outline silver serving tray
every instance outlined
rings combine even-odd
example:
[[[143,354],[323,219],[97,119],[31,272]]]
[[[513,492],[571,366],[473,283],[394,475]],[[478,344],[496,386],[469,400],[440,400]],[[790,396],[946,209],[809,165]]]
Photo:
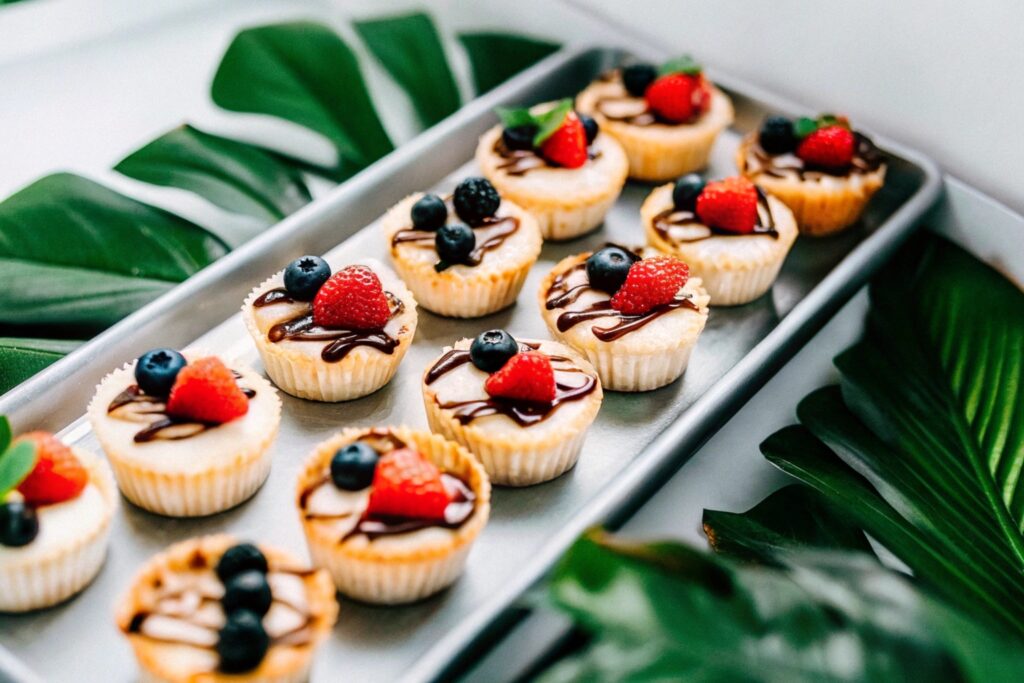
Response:
[[[772,292],[747,306],[713,310],[683,380],[646,394],[607,394],[576,469],[554,482],[529,488],[495,490],[491,521],[474,547],[464,576],[447,592],[410,607],[376,608],[344,600],[334,635],[318,652],[312,680],[433,680],[453,677],[522,613],[515,603],[587,525],[623,520],[828,320],[910,233],[941,192],[939,171],[926,157],[878,136],[874,139],[890,156],[887,183],[871,204],[860,226],[833,239],[798,239]],[[478,136],[495,122],[493,106],[571,96],[624,55],[617,50],[593,49],[558,53],[472,103],[340,187],[216,263],[0,399],[0,412],[10,415],[17,430],[47,427],[76,445],[99,450],[82,414],[98,381],[111,370],[153,346],[195,346],[259,366],[259,360],[236,312],[249,289],[299,254],[328,252],[345,260],[368,256],[387,261],[386,244],[373,221],[405,194],[433,186],[449,191],[457,179],[474,172],[471,160]],[[539,280],[559,259],[609,241],[638,244],[643,239],[638,210],[651,185],[629,184],[600,232],[565,244],[547,244],[515,307],[475,321],[446,320],[422,310],[416,340],[392,382],[374,395],[345,404],[320,404],[284,396],[283,418],[270,478],[254,498],[233,510],[206,518],[183,520],[158,517],[125,503],[115,520],[109,558],[95,584],[63,606],[19,616],[0,616],[0,640],[24,665],[47,680],[118,681],[131,679],[137,669],[129,647],[113,626],[112,607],[142,562],[172,542],[202,534],[224,531],[306,553],[292,498],[295,475],[313,445],[344,426],[390,424],[426,427],[419,386],[422,369],[447,343],[492,327],[504,327],[519,337],[547,337],[535,300]],[[799,109],[713,71],[710,75],[733,96],[738,123],[717,142],[709,172],[716,176],[733,174],[732,155],[740,136],[770,110],[798,115]],[[0,649],[0,677],[25,678]]]

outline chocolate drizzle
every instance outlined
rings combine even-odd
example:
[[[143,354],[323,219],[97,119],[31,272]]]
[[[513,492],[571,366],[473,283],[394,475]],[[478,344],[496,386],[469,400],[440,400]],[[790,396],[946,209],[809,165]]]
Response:
[[[808,165],[794,153],[787,153],[775,155],[769,154],[761,146],[755,133],[746,142],[745,168],[743,172],[749,175],[762,173],[769,176],[783,178],[793,174],[802,180],[809,179],[819,179],[824,176],[843,177],[850,175],[865,174],[877,171],[885,162],[885,156],[866,135],[854,132],[856,143],[854,158],[849,166],[838,169]]]
[[[530,171],[540,168],[562,168],[551,163],[534,149],[526,150],[515,150],[508,148],[500,135],[494,145],[493,150],[495,154],[502,158],[503,162],[497,166],[497,170],[502,171],[511,176],[522,176]],[[598,159],[601,155],[600,151],[595,151],[592,144],[588,150],[588,160],[592,161]]]
[[[610,86],[606,89],[611,92],[613,84],[618,92],[614,93],[610,92],[597,98],[594,103],[594,110],[608,120],[621,122],[631,125],[643,127],[655,125],[672,126],[695,124],[706,112],[708,107],[704,108],[685,121],[670,121],[659,116],[656,112],[652,111],[643,97],[635,97],[628,92],[622,82],[620,70],[616,69],[604,73],[598,80]]]
[[[752,235],[768,236],[775,240],[779,237],[769,203],[762,189],[757,186],[758,206],[758,221],[751,233],[737,233],[704,224],[693,211],[679,210],[672,207],[656,215],[652,222],[653,228],[661,238],[670,243],[689,243],[701,241],[713,237],[748,237]],[[688,234],[684,236],[680,235],[678,230],[673,231],[674,228],[685,228]]]

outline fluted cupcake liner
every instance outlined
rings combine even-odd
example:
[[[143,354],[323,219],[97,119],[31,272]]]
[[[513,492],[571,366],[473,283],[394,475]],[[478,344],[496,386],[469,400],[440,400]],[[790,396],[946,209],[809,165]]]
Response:
[[[526,263],[516,269],[509,269],[501,273],[474,274],[469,277],[437,277],[431,265],[422,266],[407,263],[399,259],[394,259],[396,270],[412,292],[420,306],[438,315],[460,318],[475,318],[499,311],[513,304],[521,290],[533,262]],[[425,273],[425,267],[431,271]]]
[[[535,202],[525,197],[520,197],[515,200],[535,216],[545,241],[566,241],[587,234],[601,225],[607,213],[618,198],[620,191],[616,190],[612,195],[589,203],[573,205],[553,205]]]

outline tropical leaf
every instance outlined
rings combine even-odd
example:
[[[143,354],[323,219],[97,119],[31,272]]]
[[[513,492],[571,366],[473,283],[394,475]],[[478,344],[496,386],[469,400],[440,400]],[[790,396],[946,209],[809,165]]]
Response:
[[[7,391],[64,356],[83,342],[70,340],[18,338],[0,337],[0,394]],[[4,440],[0,438],[0,452]]]
[[[7,493],[20,484],[35,466],[37,459],[37,450],[34,443],[26,440],[14,444],[0,452],[0,500],[3,500]]]
[[[457,110],[461,104],[459,92],[436,27],[428,15],[418,12],[397,16],[392,16],[354,22],[354,27],[370,51],[408,94],[422,125],[431,126]]]
[[[516,74],[557,51],[561,46],[555,43],[523,36],[492,32],[468,32],[457,35],[469,58],[476,91],[482,93],[490,90]]]

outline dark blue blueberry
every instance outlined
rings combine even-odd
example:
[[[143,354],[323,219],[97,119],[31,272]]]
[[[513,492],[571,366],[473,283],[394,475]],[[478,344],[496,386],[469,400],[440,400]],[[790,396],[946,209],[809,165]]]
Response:
[[[134,373],[137,385],[145,394],[156,397],[168,396],[180,370],[188,363],[181,353],[172,349],[164,348],[151,350],[142,355],[137,361]]]
[[[513,150],[529,150],[533,149],[533,141],[538,131],[538,127],[534,124],[525,124],[504,129],[502,135],[503,142],[508,149]]]
[[[377,451],[368,444],[360,440],[340,448],[333,456],[330,465],[331,478],[335,486],[343,490],[352,491],[363,490],[371,485],[379,458]]]
[[[592,117],[588,115],[580,113],[576,113],[584,127],[586,137],[586,141],[588,145],[593,143],[599,131],[599,127],[597,121]]]
[[[455,223],[443,226],[436,232],[435,247],[442,263],[455,264],[465,262],[469,255],[474,249],[476,245],[476,238],[472,229],[465,224]]]
[[[646,63],[637,63],[626,66],[621,70],[623,83],[627,91],[635,97],[643,97],[647,88],[657,79],[658,75],[657,69],[654,65]]]
[[[220,580],[225,583],[232,577],[245,571],[257,571],[263,573],[268,572],[268,563],[262,552],[254,545],[250,543],[240,543],[229,548],[221,557],[216,566],[215,571]]]
[[[705,180],[698,174],[694,173],[690,173],[679,178],[674,186],[672,196],[674,206],[677,210],[693,212],[696,210],[696,202],[698,197],[705,187]]]
[[[480,177],[471,177],[465,179],[456,186],[453,195],[453,205],[458,216],[464,221],[471,225],[477,225],[484,219],[494,216],[500,206],[501,198],[494,186],[487,179]]]
[[[238,610],[249,610],[260,616],[264,615],[269,610],[272,600],[272,594],[265,573],[255,570],[245,570],[231,577],[225,583],[225,592],[221,599],[224,611],[228,613]]]
[[[444,201],[436,195],[427,194],[414,203],[411,209],[411,218],[413,227],[419,230],[436,230],[446,223],[448,212]]]
[[[764,120],[759,132],[758,140],[761,147],[770,154],[783,154],[795,150],[797,144],[792,121],[784,117],[778,116],[770,116]]]
[[[39,530],[38,518],[34,509],[21,501],[10,501],[0,505],[0,545],[11,547],[19,547],[27,545],[35,539]]]
[[[220,670],[226,673],[240,673],[252,670],[258,666],[264,657],[270,645],[270,639],[262,625],[261,616],[251,611],[243,609],[228,613],[224,627],[220,630],[216,649],[220,659]]]
[[[586,261],[586,270],[590,285],[609,294],[613,294],[619,290],[624,282],[631,266],[638,258],[635,254],[622,248],[614,246],[610,246],[601,249],[590,256]]]
[[[470,349],[470,357],[473,365],[485,372],[492,373],[502,368],[510,358],[519,351],[518,342],[507,332],[500,329],[492,329],[479,334],[472,343]]]
[[[331,269],[325,260],[317,256],[307,255],[294,260],[286,268],[284,274],[284,281],[285,289],[292,298],[301,301],[312,301],[322,286],[331,277]]]

